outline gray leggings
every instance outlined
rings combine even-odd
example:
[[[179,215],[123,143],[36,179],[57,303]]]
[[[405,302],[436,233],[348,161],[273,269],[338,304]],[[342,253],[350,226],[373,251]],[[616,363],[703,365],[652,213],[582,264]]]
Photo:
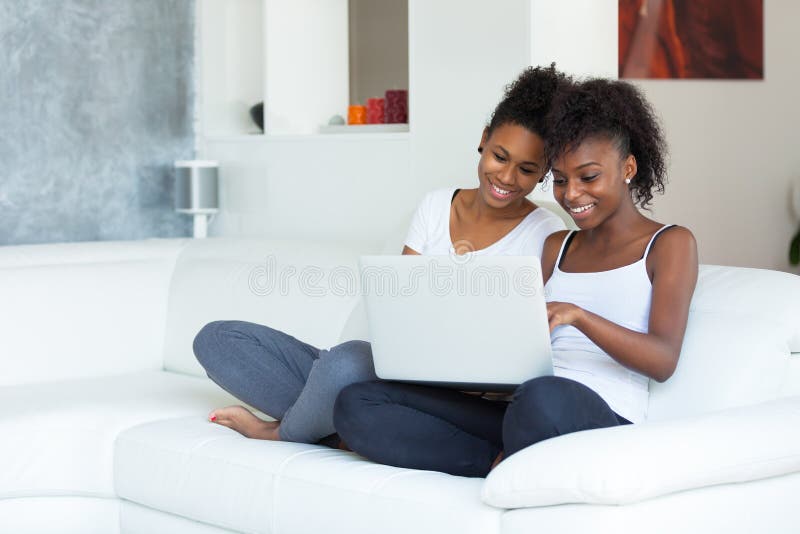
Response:
[[[240,321],[216,321],[208,324],[200,330],[193,343],[194,353],[210,379],[232,395],[281,422],[279,433],[282,440],[314,444],[334,432],[333,409],[336,398],[343,388],[353,383],[376,379],[370,344],[364,341],[349,341],[325,350],[306,344],[283,332],[258,324]]]

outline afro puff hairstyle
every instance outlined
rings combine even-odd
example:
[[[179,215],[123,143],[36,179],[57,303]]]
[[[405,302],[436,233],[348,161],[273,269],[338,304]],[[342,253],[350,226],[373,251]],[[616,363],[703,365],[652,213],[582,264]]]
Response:
[[[541,137],[546,138],[547,117],[556,94],[565,87],[571,84],[571,78],[560,72],[556,69],[555,62],[548,67],[529,67],[524,70],[515,81],[506,86],[503,100],[497,106],[487,127],[487,137],[491,135],[497,127],[507,124],[515,124],[525,128]]]
[[[575,84],[559,93],[553,104],[548,120],[549,135],[545,139],[547,160],[551,163],[563,154],[576,148],[588,138],[603,137],[613,140],[622,158],[634,155],[638,169],[629,186],[634,202],[645,209],[653,198],[653,190],[663,194],[666,180],[666,168],[667,146],[656,114],[641,92],[630,83],[615,80],[599,79],[591,79]]]

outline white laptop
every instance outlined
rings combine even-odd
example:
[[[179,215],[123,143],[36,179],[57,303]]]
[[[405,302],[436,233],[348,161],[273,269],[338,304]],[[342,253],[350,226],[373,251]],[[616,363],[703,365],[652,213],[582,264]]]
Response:
[[[550,339],[539,258],[527,256],[365,256],[360,258],[361,282],[369,323],[376,374],[382,379],[433,385],[479,391],[509,391],[528,379],[553,373]]]

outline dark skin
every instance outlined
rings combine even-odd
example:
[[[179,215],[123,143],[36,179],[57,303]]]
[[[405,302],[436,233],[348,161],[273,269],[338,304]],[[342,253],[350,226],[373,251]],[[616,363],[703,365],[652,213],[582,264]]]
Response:
[[[553,186],[555,199],[574,219],[581,230],[574,238],[561,264],[561,270],[567,272],[596,272],[618,268],[637,262],[641,257],[652,235],[663,225],[645,217],[637,210],[630,195],[625,179],[634,179],[637,171],[635,156],[628,154],[621,154],[613,140],[603,137],[594,137],[569,150],[553,162]],[[623,366],[661,382],[668,380],[676,368],[687,324],[690,302],[697,281],[698,261],[696,242],[691,232],[682,226],[665,231],[654,244],[646,260],[646,269],[652,284],[652,300],[647,334],[639,333],[616,324],[570,303],[550,302],[547,306],[550,331],[560,325],[572,325]],[[557,256],[566,232],[557,232],[546,239],[542,260],[543,274],[545,283],[553,273]]]
[[[573,218],[580,229],[573,239],[560,267],[562,271],[587,273],[611,270],[638,262],[651,238],[663,225],[641,215],[633,203],[626,179],[634,179],[637,169],[635,156],[621,154],[612,139],[597,137],[588,139],[553,162],[553,186],[555,199]],[[667,380],[676,368],[688,318],[690,301],[697,281],[698,265],[696,241],[687,228],[677,227],[666,231],[651,249],[646,261],[646,269],[652,285],[652,298],[647,335],[632,331],[570,303],[548,302],[547,307],[550,331],[560,325],[573,325],[620,364],[660,382]],[[542,257],[543,278],[546,283],[552,275],[557,257],[567,231],[560,231],[549,236],[545,242]],[[492,470],[503,460],[502,451],[491,465]]]
[[[475,189],[461,190],[452,205],[450,215],[450,238],[458,254],[486,248],[501,239],[510,232],[529,214],[538,207],[526,198],[547,172],[544,151],[544,143],[540,136],[516,124],[503,124],[496,127],[490,136],[484,129],[479,148],[481,156],[478,166],[479,187]],[[415,255],[420,253],[404,246],[403,254]],[[509,194],[497,193],[496,187]]]

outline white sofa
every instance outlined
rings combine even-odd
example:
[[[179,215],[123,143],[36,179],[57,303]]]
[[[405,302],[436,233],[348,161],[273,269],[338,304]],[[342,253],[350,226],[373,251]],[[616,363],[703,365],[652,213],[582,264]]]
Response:
[[[0,430],[0,456],[6,459],[0,473],[0,533],[218,533],[234,531],[268,533],[412,533],[713,532],[799,532],[800,523],[800,353],[800,316],[800,277],[771,271],[702,266],[679,369],[667,383],[653,383],[647,424],[578,433],[537,444],[508,459],[485,480],[376,465],[351,453],[310,445],[249,440],[204,418],[211,408],[236,402],[206,378],[192,355],[191,340],[202,325],[214,319],[242,319],[273,325],[322,347],[363,334],[363,317],[353,311],[357,296],[325,285],[330,273],[354,272],[358,254],[381,252],[378,246],[211,239],[0,247]]]

